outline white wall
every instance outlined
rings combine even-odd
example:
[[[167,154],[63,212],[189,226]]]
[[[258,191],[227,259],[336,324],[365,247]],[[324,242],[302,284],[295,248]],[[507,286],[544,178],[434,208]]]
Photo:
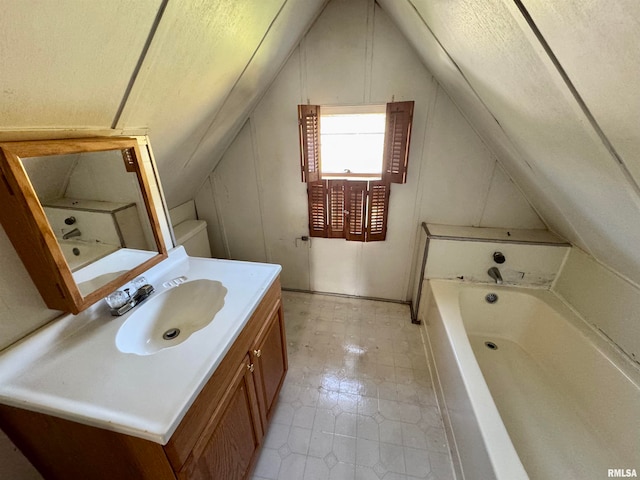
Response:
[[[499,243],[488,241],[475,241],[471,242],[454,240],[431,239],[427,259],[425,278],[454,279],[463,277],[465,281],[487,283],[491,284],[495,282],[487,273],[489,269],[494,266],[498,268],[505,284],[527,287],[550,288],[562,266],[570,247],[566,245],[547,245]],[[501,252],[506,258],[504,264],[499,265],[494,262],[492,256],[495,251]]]
[[[417,55],[387,16],[372,0],[334,0],[329,4],[289,59],[196,198],[199,217],[206,219],[212,230],[212,249],[215,255],[241,259],[265,260],[283,265],[283,286],[292,288],[403,300],[407,298],[419,224],[425,222],[501,227],[545,228],[539,218],[478,136],[423,65]],[[335,239],[313,239],[307,243],[298,238],[308,234],[306,187],[300,180],[299,154],[296,105],[300,103],[325,104],[385,103],[393,99],[416,101],[407,185],[392,185],[387,240],[383,242],[361,243]]]
[[[0,349],[6,347],[47,322],[60,315],[59,311],[47,309],[45,304],[1,225],[0,227],[0,270],[2,274],[0,278]]]
[[[567,260],[552,290],[569,304],[590,324],[603,333],[636,362],[640,364],[640,287],[598,262],[594,258],[577,248],[572,248]]]

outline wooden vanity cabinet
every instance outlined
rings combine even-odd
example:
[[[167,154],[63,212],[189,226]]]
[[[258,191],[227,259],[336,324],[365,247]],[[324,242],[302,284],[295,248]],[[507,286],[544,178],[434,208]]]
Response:
[[[287,370],[286,342],[282,312],[280,283],[278,278],[272,285],[242,331],[191,406],[165,446],[153,442],[31,411],[0,405],[0,426],[46,479],[117,479],[247,480],[253,468]]]
[[[260,419],[253,374],[254,370],[248,354],[236,369],[235,377],[227,390],[219,406],[220,412],[216,411],[192,451],[184,467],[178,474],[179,480],[207,480],[215,478],[224,479],[242,479],[246,477],[263,436],[262,424]]]

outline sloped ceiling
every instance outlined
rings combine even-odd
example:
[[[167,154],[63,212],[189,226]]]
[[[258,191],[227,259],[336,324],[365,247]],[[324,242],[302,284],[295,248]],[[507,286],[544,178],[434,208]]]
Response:
[[[251,0],[182,2],[169,0],[121,117],[116,124],[122,129],[147,126],[170,207],[192,198],[246,120],[248,114],[275,76],[301,37],[321,10],[327,0]]]
[[[640,3],[634,0],[564,0],[377,0],[414,47],[427,68],[442,85],[552,230],[557,232],[636,283],[640,283],[640,255],[635,251],[640,242],[640,104],[636,92],[640,71]],[[22,0],[5,0],[0,7],[0,85],[0,130],[74,128],[114,129],[119,132],[143,129],[150,135],[170,207],[194,197],[204,178],[209,174],[291,52],[329,0],[258,0],[194,1],[158,0],[91,2],[72,0],[54,5],[40,3],[37,9]]]
[[[37,7],[21,0],[7,0],[0,3],[0,139],[13,140],[12,132],[24,130],[112,130],[119,133],[148,132],[153,145],[168,203],[174,206],[192,198],[247,118],[248,114],[328,0],[192,0],[185,2],[174,0],[111,0],[107,2],[87,2],[83,0],[39,3]]]

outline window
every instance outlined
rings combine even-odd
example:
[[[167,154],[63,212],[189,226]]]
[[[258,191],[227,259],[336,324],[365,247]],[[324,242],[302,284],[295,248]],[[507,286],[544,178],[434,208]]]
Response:
[[[372,106],[346,107],[323,107],[320,119],[320,139],[322,163],[321,174],[322,179],[344,178],[355,179],[371,179],[380,180],[382,176],[386,110],[386,105],[374,105]]]
[[[309,229],[311,237],[342,238],[354,241],[382,241],[386,238],[387,221],[391,183],[406,183],[406,177],[414,101],[390,103],[384,106],[334,107],[322,107],[311,105],[298,105],[302,178],[308,185]]]

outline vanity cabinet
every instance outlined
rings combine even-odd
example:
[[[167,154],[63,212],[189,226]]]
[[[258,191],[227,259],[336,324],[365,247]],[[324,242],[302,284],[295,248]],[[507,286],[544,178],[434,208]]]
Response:
[[[247,354],[236,370],[235,375],[220,404],[220,414],[214,414],[210,423],[195,445],[188,460],[178,476],[179,480],[206,480],[215,478],[226,479],[242,479],[246,477],[263,435],[253,376],[254,367],[250,362],[250,358]]]
[[[140,438],[31,411],[0,405],[0,426],[46,479],[113,479],[244,480],[249,477],[275,406],[287,369],[286,341],[282,311],[280,281],[276,279],[227,353],[222,361],[193,402],[165,446]],[[179,348],[188,348],[188,342],[184,342]]]

